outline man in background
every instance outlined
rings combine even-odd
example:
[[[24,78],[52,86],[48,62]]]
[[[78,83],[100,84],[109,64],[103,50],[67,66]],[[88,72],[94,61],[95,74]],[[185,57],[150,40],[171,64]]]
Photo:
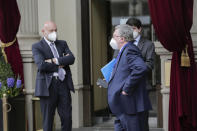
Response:
[[[135,18],[129,18],[126,23],[127,24],[131,26],[132,26],[133,30],[133,36],[135,40],[134,44],[139,48],[142,54],[143,60],[145,61],[148,71],[146,77],[146,88],[148,91],[152,89],[152,86],[150,78],[152,78],[152,75],[151,75],[153,67],[154,67],[155,48],[153,43],[149,40],[145,39],[141,34],[142,34],[142,25],[140,20]],[[148,121],[149,113],[148,110],[145,114],[145,131],[149,131],[149,126]]]

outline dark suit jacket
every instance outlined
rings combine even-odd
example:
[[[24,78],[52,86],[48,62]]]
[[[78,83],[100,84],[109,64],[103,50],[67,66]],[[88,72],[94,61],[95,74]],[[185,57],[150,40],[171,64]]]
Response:
[[[117,114],[124,113],[131,114],[135,114],[138,112],[140,112],[148,110],[152,108],[148,97],[147,91],[145,88],[145,77],[147,69],[147,67],[144,62],[141,56],[141,53],[137,46],[136,46],[132,43],[129,42],[125,48],[121,51],[120,57],[118,57],[117,62],[109,82],[108,93],[108,103],[112,112],[112,113]],[[130,95],[126,96],[125,96],[120,93],[124,91],[128,93]]]
[[[32,49],[34,60],[38,68],[37,72],[36,83],[35,92],[35,96],[49,96],[49,91],[48,89],[51,83],[53,73],[58,71],[58,65],[57,65],[53,63],[48,63],[44,61],[48,59],[54,58],[53,54],[49,46],[43,38],[41,41],[32,45]],[[70,51],[66,42],[61,40],[57,40],[56,42],[55,40],[56,47],[59,54],[59,56],[58,60],[60,65],[63,65],[66,72],[66,75],[64,80],[65,86],[69,88],[70,90],[74,92],[74,88],[73,84],[72,77],[69,65],[71,65],[73,64],[75,59],[71,51]],[[69,54],[67,57],[66,54]]]
[[[155,49],[154,45],[150,40],[144,39],[146,38],[141,37],[139,41],[138,45],[137,45],[140,50],[142,54],[142,56],[148,68],[148,71],[151,71],[153,69],[154,65]]]
[[[152,84],[151,79],[152,81],[151,77],[152,79],[152,69],[154,68],[154,64],[155,50],[154,44],[149,40],[146,39],[141,36],[140,40],[139,41],[138,45],[137,45],[140,50],[142,54],[143,59],[145,62],[147,66],[148,70],[146,77],[146,89],[148,90],[152,89]]]

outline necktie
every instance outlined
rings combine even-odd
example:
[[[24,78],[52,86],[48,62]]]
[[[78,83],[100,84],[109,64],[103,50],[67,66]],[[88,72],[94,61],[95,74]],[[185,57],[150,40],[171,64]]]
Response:
[[[58,77],[62,82],[65,78],[65,75],[66,73],[64,69],[63,68],[59,68],[58,71]]]
[[[57,50],[55,48],[55,43],[51,43],[50,45],[52,50],[52,52],[55,58],[58,58],[59,56]]]
[[[65,78],[65,75],[66,73],[64,69],[63,68],[59,68],[58,71],[58,77],[62,82]],[[55,48],[55,44],[53,43],[50,44],[52,52],[55,58],[58,58],[59,56],[57,50]]]

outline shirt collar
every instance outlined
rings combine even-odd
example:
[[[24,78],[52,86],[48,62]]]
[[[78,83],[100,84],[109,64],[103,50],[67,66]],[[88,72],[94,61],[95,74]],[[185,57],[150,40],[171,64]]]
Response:
[[[44,37],[44,39],[49,46],[51,46],[49,45],[53,42],[50,42],[50,41],[45,38],[47,37]]]
[[[123,46],[121,47],[119,52],[123,51],[121,50],[130,42],[128,42]]]
[[[139,35],[135,40],[136,46],[137,46],[141,37],[141,35]]]

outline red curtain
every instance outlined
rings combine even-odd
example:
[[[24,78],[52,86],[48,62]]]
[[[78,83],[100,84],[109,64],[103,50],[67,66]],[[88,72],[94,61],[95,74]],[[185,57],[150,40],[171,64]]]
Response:
[[[16,38],[16,34],[17,34],[20,22],[20,14],[16,0],[0,0],[0,39],[3,43],[7,43],[12,41]],[[10,46],[5,48],[5,50],[7,57],[8,61],[11,65],[14,73],[16,74],[14,75],[20,75],[23,82],[23,70],[22,59],[20,53],[18,42],[17,39],[14,44]]]
[[[197,94],[197,74],[192,42],[190,31],[192,25],[193,19],[193,0],[149,0],[149,7],[152,20],[155,31],[158,38],[162,45],[169,51],[173,52],[172,59],[171,67],[170,90],[170,95],[169,116],[169,131],[197,131],[197,101],[195,97]],[[191,67],[180,67],[181,59],[181,52],[185,47],[187,43],[188,47],[188,52],[190,59]]]

